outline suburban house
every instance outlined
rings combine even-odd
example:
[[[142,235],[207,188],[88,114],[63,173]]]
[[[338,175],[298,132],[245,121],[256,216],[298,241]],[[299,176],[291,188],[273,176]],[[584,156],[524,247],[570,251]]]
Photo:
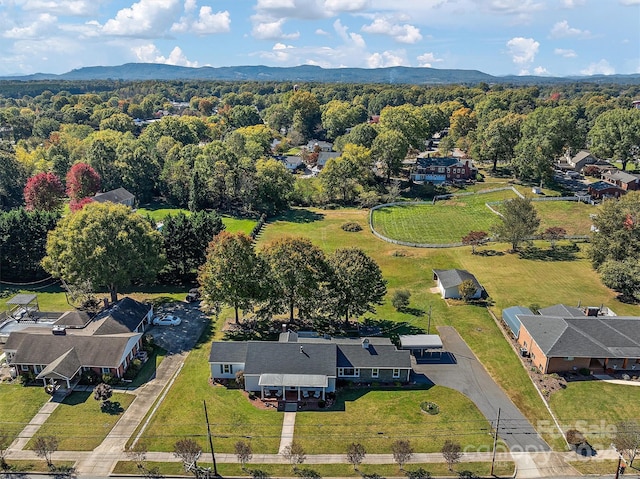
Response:
[[[310,397],[325,399],[326,393],[335,392],[337,380],[360,382],[409,382],[411,367],[410,352],[398,350],[388,338],[371,337],[359,338],[341,338],[323,337],[310,333],[285,332],[281,334],[278,341],[239,341],[235,342],[215,341],[212,345],[209,360],[212,380],[235,379],[238,372],[242,371],[244,379],[244,390],[260,395],[261,399],[270,398],[297,401]]]
[[[471,179],[475,179],[478,169],[474,167],[471,160],[451,157],[430,157],[418,156],[415,166],[411,170],[410,175],[410,179],[415,182],[423,182],[437,184],[447,182],[459,182]]]
[[[298,169],[304,166],[303,161],[301,157],[296,155],[278,155],[273,157],[277,160],[282,161],[286,168],[289,172],[294,173]]]
[[[615,185],[625,191],[631,191],[640,189],[640,179],[638,176],[627,173],[623,171],[617,170],[612,170],[607,172],[603,173],[602,178],[605,182]]]
[[[333,151],[333,143],[321,140],[316,140],[312,139],[307,143],[306,148],[308,151],[312,152],[316,151],[321,152],[329,152]]]
[[[315,166],[310,170],[315,174],[319,173],[325,166],[329,159],[336,158],[342,155],[338,152],[332,152],[322,151],[318,154],[318,158]]]
[[[437,283],[437,287],[444,299],[458,299],[462,298],[458,287],[465,281],[468,280],[472,281],[476,288],[476,290],[471,299],[477,299],[481,298],[484,290],[474,275],[465,270],[454,269],[448,270],[433,269],[434,279]]]
[[[121,378],[141,347],[142,336],[146,328],[152,322],[153,308],[130,298],[124,298],[92,317],[85,312],[74,311],[62,313],[54,322],[38,321],[38,313],[32,312],[27,322],[30,326],[10,333],[4,347],[8,363],[17,369],[20,374],[32,373],[45,384],[53,382],[70,388],[72,383],[78,380],[83,371],[92,370],[99,375],[106,374]]]
[[[558,165],[561,169],[566,170],[572,170],[577,172],[581,172],[584,167],[588,165],[597,163],[598,159],[594,156],[587,150],[582,150],[574,155],[567,154],[559,160]]]
[[[583,369],[600,372],[604,370],[630,371],[640,369],[640,317],[627,317],[617,316],[608,309],[595,307],[582,308],[563,305],[556,305],[551,307],[540,309],[537,314],[523,307],[506,308],[503,312],[503,319],[514,334],[524,356],[529,357],[534,365],[543,373],[565,372]]]
[[[598,181],[588,185],[587,191],[590,196],[594,199],[617,198],[626,193],[625,191],[617,185],[604,181]]]
[[[93,198],[93,200],[100,203],[109,202],[127,205],[125,206],[133,207],[135,202],[135,196],[124,188],[121,187],[114,190],[102,193],[97,193]]]

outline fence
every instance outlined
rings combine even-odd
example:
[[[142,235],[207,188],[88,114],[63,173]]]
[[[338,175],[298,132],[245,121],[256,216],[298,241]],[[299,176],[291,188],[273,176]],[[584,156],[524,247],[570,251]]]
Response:
[[[386,207],[426,204],[434,204],[438,200],[451,198],[461,196],[466,196],[511,190],[522,199],[526,197],[511,185],[510,187],[504,187],[457,194],[436,195],[431,202],[426,201],[396,202],[382,204],[372,207],[369,214],[369,226],[373,235],[386,242],[403,246],[421,248],[447,248],[464,246],[464,243],[460,242],[444,244],[437,244],[415,243],[392,239],[385,236],[376,231],[373,225],[373,215],[376,210]],[[538,197],[532,198],[532,201],[583,201],[588,202],[588,197],[570,196],[572,197]],[[567,235],[563,239],[588,241],[590,236],[584,235]],[[485,205],[495,214],[502,217],[502,214],[491,206],[502,203],[502,201],[486,202]],[[526,238],[526,240],[535,240],[542,239],[542,235],[534,235]],[[494,241],[491,237],[486,241]]]

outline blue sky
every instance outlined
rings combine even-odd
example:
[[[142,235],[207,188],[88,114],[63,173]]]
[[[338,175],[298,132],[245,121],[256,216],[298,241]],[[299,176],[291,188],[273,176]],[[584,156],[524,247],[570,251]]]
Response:
[[[571,75],[640,73],[640,0],[137,0],[0,0],[0,74],[59,73],[86,66],[115,65],[131,62],[154,62],[196,67],[250,65],[290,66],[312,64],[324,67],[384,67],[397,65],[480,70],[493,75],[524,74],[563,76]]]

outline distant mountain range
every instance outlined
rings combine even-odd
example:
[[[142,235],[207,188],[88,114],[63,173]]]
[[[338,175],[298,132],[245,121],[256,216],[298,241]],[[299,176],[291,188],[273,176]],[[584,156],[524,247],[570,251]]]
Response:
[[[598,75],[579,77],[503,76],[493,76],[477,70],[469,70],[399,67],[369,69],[357,68],[337,68],[325,69],[317,66],[305,65],[293,67],[245,66],[225,67],[208,67],[194,68],[152,63],[129,63],[118,66],[99,66],[79,68],[60,75],[43,73],[21,76],[3,76],[0,80],[17,81],[66,80],[72,81],[113,80],[133,81],[138,80],[201,80],[303,82],[342,83],[424,84],[476,84],[482,82],[491,83],[524,84],[543,84],[579,81],[601,83],[640,84],[640,74],[620,75]]]

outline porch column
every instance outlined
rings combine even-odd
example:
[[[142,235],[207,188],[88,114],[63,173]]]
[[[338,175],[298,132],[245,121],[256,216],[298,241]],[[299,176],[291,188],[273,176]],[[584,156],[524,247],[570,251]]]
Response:
[[[264,387],[262,384],[261,389],[261,400],[264,400]]]
[[[325,398],[325,389],[327,388],[323,387],[322,390],[321,397],[322,395],[322,399],[324,402]]]
[[[47,387],[45,386],[47,386],[47,382],[46,378],[42,378],[43,382],[43,386]]]
[[[282,388],[282,398],[286,403],[286,386],[283,385]]]
[[[64,379],[66,380],[67,388],[68,389],[70,389],[70,383],[69,379]]]
[[[628,358],[624,358],[622,366],[622,369],[627,369],[628,362]]]
[[[603,369],[607,370],[608,358],[604,358],[603,365]]]
[[[300,401],[300,386],[298,386],[297,389],[297,400]]]

